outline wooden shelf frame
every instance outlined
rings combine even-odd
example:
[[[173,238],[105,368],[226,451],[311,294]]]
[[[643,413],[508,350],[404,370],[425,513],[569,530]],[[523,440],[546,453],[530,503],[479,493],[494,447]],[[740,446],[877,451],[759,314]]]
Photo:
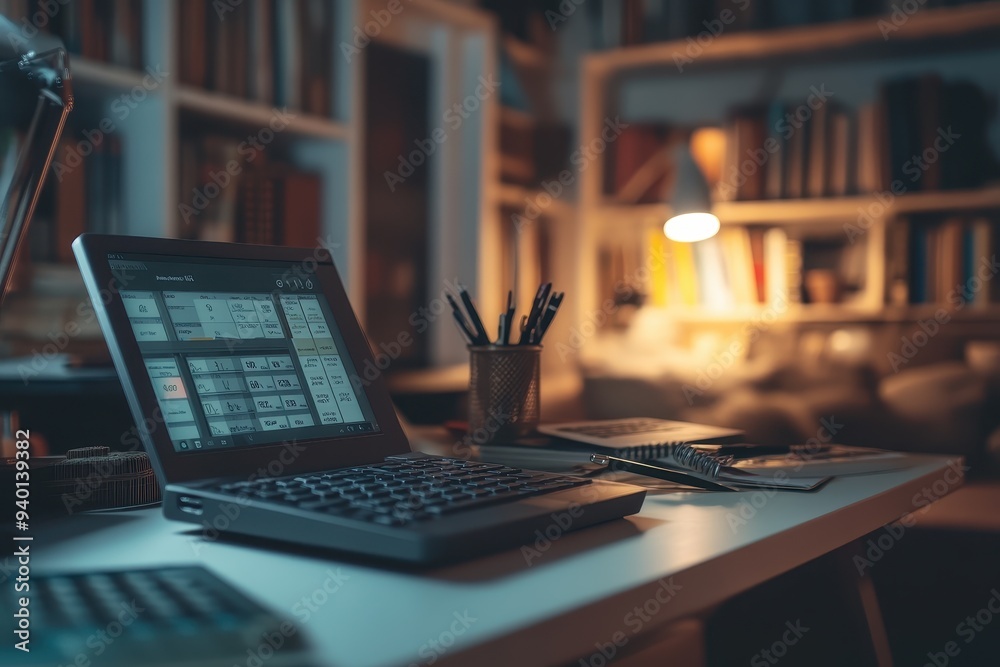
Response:
[[[809,224],[826,221],[854,221],[864,214],[876,219],[897,215],[954,211],[972,211],[1000,208],[1000,185],[982,189],[935,191],[906,193],[896,196],[888,192],[832,198],[719,202],[714,205],[713,210],[723,224],[736,224],[775,223],[784,225]],[[604,203],[597,206],[596,213],[605,220],[644,222],[654,219],[664,221],[670,216],[670,207],[666,204],[649,204],[625,205]],[[885,206],[879,196],[890,203]]]
[[[268,125],[280,109],[265,104],[244,100],[227,95],[182,85],[176,89],[177,104],[180,110],[222,119],[228,119],[237,123],[263,127]],[[347,141],[350,126],[333,120],[292,110],[287,110],[291,119],[285,131],[298,136],[340,141]]]
[[[872,16],[830,23],[719,35],[710,42],[696,56],[692,56],[690,41],[685,40],[621,47],[589,55],[586,59],[585,68],[591,75],[604,75],[632,70],[669,65],[677,75],[681,73],[675,66],[675,58],[692,60],[690,68],[708,65],[742,64],[753,61],[851,51],[861,52],[866,47],[887,49],[903,43],[964,38],[974,34],[1000,33],[1000,2],[984,2],[956,7],[921,8],[896,25],[890,15]]]
[[[657,307],[677,323],[729,323],[736,324],[762,320],[765,313],[768,321],[783,322],[835,323],[853,324],[862,323],[908,323],[934,318],[942,310],[948,313],[949,321],[966,323],[983,322],[1000,322],[1000,306],[994,305],[979,307],[968,305],[959,310],[953,310],[953,305],[945,303],[929,303],[874,308],[850,304],[792,304],[779,313],[769,304],[744,304],[721,310],[704,307],[680,306]]]

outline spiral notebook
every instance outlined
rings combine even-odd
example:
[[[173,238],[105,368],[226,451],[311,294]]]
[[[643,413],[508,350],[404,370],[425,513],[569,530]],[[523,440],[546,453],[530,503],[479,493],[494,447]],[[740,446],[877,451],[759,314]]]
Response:
[[[740,442],[745,436],[744,432],[737,429],[679,421],[651,418],[627,418],[620,419],[589,421],[541,425],[538,429],[540,433],[565,440],[599,446],[604,451],[613,450],[623,458],[654,458],[667,455],[669,445],[679,444]]]
[[[692,444],[739,442],[744,434],[740,430],[676,421],[644,418],[571,423],[541,426],[538,431],[555,438],[479,446],[482,460],[508,465],[553,470],[565,470],[589,464],[591,454],[602,453],[625,459],[654,463],[679,471],[741,487],[813,490],[827,481],[830,477],[800,478],[792,479],[782,474],[758,474],[731,467],[734,458],[696,449]]]

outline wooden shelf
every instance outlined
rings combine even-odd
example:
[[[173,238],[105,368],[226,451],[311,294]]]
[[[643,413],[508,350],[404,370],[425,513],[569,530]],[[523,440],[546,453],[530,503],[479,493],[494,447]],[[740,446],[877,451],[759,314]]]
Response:
[[[590,74],[608,74],[633,69],[663,66],[678,74],[675,57],[683,62],[692,59],[683,70],[709,64],[743,64],[750,61],[848,51],[860,52],[866,47],[882,50],[907,42],[952,39],[978,34],[1000,32],[1000,2],[986,2],[964,6],[929,9],[921,8],[885,37],[881,20],[894,27],[889,15],[867,17],[832,23],[721,35],[710,43],[696,56],[689,55],[690,43],[687,39],[661,43],[617,48],[588,56],[585,65]]]
[[[857,220],[860,212],[881,207],[875,194],[833,198],[726,202],[718,202],[713,210],[723,224],[775,223],[790,224],[810,224],[820,221],[838,220],[842,221]],[[1000,207],[1000,186],[979,189],[905,193],[894,198],[886,211],[886,215],[954,211],[967,211]],[[667,204],[650,204],[628,205],[606,204],[597,207],[600,218],[640,222],[654,219],[665,221],[671,212]]]
[[[75,55],[70,55],[70,64],[73,80],[76,87],[93,88],[104,91],[123,90],[129,90],[136,86],[142,86],[145,72],[103,62],[83,58]]]
[[[509,183],[501,183],[497,186],[498,204],[517,209],[525,209],[530,201],[542,209],[541,218],[550,212],[559,215],[563,215],[574,212],[575,208],[571,202],[561,198],[553,197],[543,190]],[[542,206],[538,199],[540,195],[551,198],[551,203],[547,206]]]
[[[279,110],[264,104],[235,98],[231,96],[190,87],[183,86],[177,89],[177,98],[180,109],[233,122],[262,128],[268,126]],[[346,126],[333,120],[307,114],[297,111],[289,111],[293,116],[285,132],[299,136],[336,140],[345,140],[348,134]]]
[[[951,311],[951,304],[923,304],[907,306],[888,306],[878,309],[845,304],[801,304],[789,306],[772,321],[783,322],[844,323],[906,323],[931,318],[942,308],[949,312],[950,321],[961,322],[1000,321],[1000,304],[993,304],[983,307],[967,306],[957,311]],[[705,324],[715,323],[732,324],[760,321],[763,314],[774,311],[766,304],[753,305],[742,305],[724,309],[684,306],[658,308],[673,320],[680,323]]]

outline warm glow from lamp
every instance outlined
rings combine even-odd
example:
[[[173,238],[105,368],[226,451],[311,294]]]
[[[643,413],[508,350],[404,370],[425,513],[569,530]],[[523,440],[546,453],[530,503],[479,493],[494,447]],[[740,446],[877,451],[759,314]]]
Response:
[[[696,242],[711,238],[719,231],[721,221],[711,212],[712,206],[711,196],[705,176],[694,159],[687,141],[681,141],[675,150],[674,163],[676,167],[676,175],[673,194],[670,202],[673,215],[664,224],[664,234],[670,239],[677,242]]]
[[[720,230],[720,221],[714,214],[707,212],[693,212],[672,216],[664,225],[664,234],[670,239],[677,242],[695,242],[705,240],[715,235]]]

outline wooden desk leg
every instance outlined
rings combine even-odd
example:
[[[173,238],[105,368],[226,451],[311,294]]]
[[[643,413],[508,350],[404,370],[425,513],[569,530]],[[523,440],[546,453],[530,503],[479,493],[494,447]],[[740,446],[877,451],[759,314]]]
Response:
[[[868,629],[868,636],[876,663],[880,667],[893,667],[892,655],[883,617],[872,578],[868,573],[859,574],[853,558],[863,552],[863,543],[859,541],[842,547],[833,555],[839,578],[844,582],[845,598],[859,619],[863,619]]]

